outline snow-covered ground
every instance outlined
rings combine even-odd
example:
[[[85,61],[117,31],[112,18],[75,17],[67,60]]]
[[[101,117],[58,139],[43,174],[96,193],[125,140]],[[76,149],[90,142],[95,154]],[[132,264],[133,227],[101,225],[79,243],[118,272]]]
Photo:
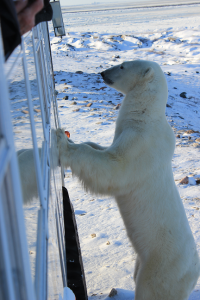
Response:
[[[185,184],[180,186],[179,182],[184,176],[191,176],[190,182],[195,183],[200,177],[200,63],[200,4],[187,6],[126,9],[122,7],[118,10],[66,13],[67,9],[63,7],[63,16],[67,35],[62,39],[54,37],[53,29],[50,23],[50,32],[58,102],[61,123],[64,128],[69,131],[74,142],[93,141],[102,145],[110,145],[112,141],[119,105],[122,101],[123,95],[105,85],[99,74],[103,70],[127,60],[143,59],[155,61],[160,64],[166,76],[169,89],[169,96],[166,111],[167,118],[176,135],[176,148],[173,160],[174,177],[184,205],[197,245],[200,255],[200,185]],[[135,260],[135,254],[126,235],[125,229],[116,204],[111,197],[97,197],[84,191],[76,178],[72,178],[71,171],[67,169],[65,183],[74,206],[78,226],[88,291],[89,299],[109,299],[108,294],[112,288],[116,288],[118,293],[113,299],[120,300],[134,300],[134,285],[133,276]],[[200,300],[200,279],[189,300]]]

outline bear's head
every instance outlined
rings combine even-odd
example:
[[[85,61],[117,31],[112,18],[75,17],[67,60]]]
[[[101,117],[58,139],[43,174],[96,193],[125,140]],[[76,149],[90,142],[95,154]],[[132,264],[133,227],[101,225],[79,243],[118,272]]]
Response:
[[[163,72],[160,67],[157,63],[151,61],[139,60],[133,61],[126,61],[119,65],[112,67],[101,73],[105,83],[111,87],[112,87],[126,95],[130,92],[136,89],[141,91],[150,89],[151,90],[157,90],[161,89],[163,93],[163,88],[167,95],[167,85],[165,77]]]

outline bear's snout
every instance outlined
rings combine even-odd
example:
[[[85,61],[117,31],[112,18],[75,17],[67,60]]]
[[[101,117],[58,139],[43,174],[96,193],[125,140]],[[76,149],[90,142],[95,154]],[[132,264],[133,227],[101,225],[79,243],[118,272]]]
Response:
[[[100,73],[105,83],[109,85],[113,84],[113,81],[108,77],[108,73],[106,76],[106,71],[104,71]]]
[[[104,79],[105,73],[104,71],[100,73],[103,79]]]

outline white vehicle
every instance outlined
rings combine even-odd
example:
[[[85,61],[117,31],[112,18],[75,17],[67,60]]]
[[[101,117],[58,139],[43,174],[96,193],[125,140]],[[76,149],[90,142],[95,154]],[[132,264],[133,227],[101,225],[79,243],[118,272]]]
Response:
[[[42,22],[22,38],[22,41],[5,63],[3,48],[2,35],[0,31],[0,165],[0,299],[13,300],[43,300],[48,299],[81,300],[87,300],[87,293],[75,219],[67,191],[64,185],[63,171],[57,162],[53,161],[52,151],[56,151],[56,138],[53,130],[59,127],[59,120],[54,82],[54,77],[49,38],[48,23]],[[25,172],[19,168],[20,155],[25,155],[28,151],[33,156],[32,168],[27,167]],[[60,4],[57,0],[54,4],[56,20],[54,19],[55,34],[63,35],[64,29],[59,27],[59,16]],[[27,197],[21,187],[24,183],[20,181],[26,181],[30,192]],[[35,179],[36,183],[33,194],[31,188]]]

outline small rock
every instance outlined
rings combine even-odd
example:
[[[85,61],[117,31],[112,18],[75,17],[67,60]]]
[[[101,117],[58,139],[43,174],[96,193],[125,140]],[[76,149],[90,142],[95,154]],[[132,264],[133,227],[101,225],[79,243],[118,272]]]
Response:
[[[56,89],[55,91],[55,95],[58,95],[58,91]]]
[[[193,143],[192,146],[196,148],[199,148],[200,146],[200,144],[198,143]]]
[[[110,245],[110,242],[108,241],[107,240],[106,245]]]
[[[177,134],[176,137],[179,138],[180,138],[180,134]]]
[[[196,71],[197,74],[200,74],[198,73],[200,72]]]
[[[180,97],[184,98],[188,98],[186,96],[186,92],[182,92],[180,95]]]
[[[198,138],[194,141],[199,142],[200,142],[200,138]]]
[[[196,210],[199,210],[199,207],[192,207]]]
[[[87,96],[83,96],[83,98],[87,98]]]
[[[69,98],[69,96],[65,96],[64,98],[63,96],[63,100],[68,100]]]
[[[76,71],[76,74],[83,74],[83,71]]]
[[[174,89],[177,89],[175,86]]]
[[[78,98],[77,97],[73,97],[72,100],[77,100]]]
[[[73,110],[73,112],[77,112],[81,109],[80,108],[76,108],[78,109]]]
[[[121,104],[117,104],[114,108],[116,110],[118,110],[120,108]]]
[[[166,104],[166,107],[170,107],[170,108],[172,107],[168,104]]]
[[[89,103],[85,106],[87,107],[91,107],[93,103]]]
[[[28,114],[29,112],[26,110],[22,110],[22,111],[24,114]]]
[[[167,72],[166,75],[171,76],[171,73],[169,72]]]
[[[78,102],[74,101],[69,105],[77,105],[77,103]]]
[[[61,81],[66,81],[66,79],[61,79]]]
[[[197,131],[190,129],[192,130],[188,130],[187,129],[186,134],[199,133],[199,131]]]
[[[188,184],[189,183],[189,179],[187,175],[186,178],[185,176],[182,180],[181,178],[180,184]]]
[[[185,184],[196,185],[197,184],[195,178],[191,176],[189,177],[187,176],[183,178],[180,182],[180,184]]]
[[[91,235],[92,238],[96,237],[96,234],[94,233],[92,234]]]
[[[113,296],[117,295],[117,290],[114,288],[112,288],[108,296],[109,297],[115,297]]]
[[[38,113],[42,111],[39,109],[34,109],[34,111]]]

